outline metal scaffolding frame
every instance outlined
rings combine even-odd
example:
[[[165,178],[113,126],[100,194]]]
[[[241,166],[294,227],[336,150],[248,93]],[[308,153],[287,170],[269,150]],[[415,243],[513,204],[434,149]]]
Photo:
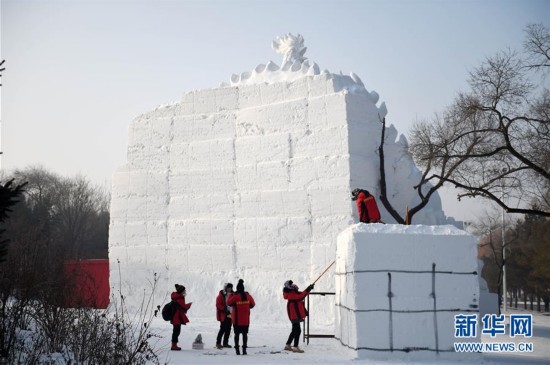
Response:
[[[309,345],[309,338],[335,338],[335,334],[310,334],[310,319],[311,315],[309,314],[306,318],[303,324],[304,329],[303,332],[303,342],[306,342],[307,345]],[[306,300],[306,309],[308,313],[310,313],[310,299],[309,299],[311,295],[316,295],[325,296],[330,295],[335,296],[335,292],[310,292]]]

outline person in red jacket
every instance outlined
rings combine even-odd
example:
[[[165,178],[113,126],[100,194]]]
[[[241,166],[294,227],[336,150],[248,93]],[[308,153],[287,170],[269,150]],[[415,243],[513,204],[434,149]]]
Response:
[[[298,345],[301,332],[300,322],[303,322],[308,314],[304,304],[304,300],[314,287],[313,283],[310,285],[302,292],[300,292],[298,286],[291,280],[289,280],[284,283],[283,296],[287,301],[287,313],[292,325],[292,330],[286,343],[284,350],[300,353],[304,352]],[[295,346],[290,346],[293,340]]]
[[[381,216],[374,197],[368,191],[356,188],[352,192],[352,200],[357,202],[357,206],[360,222],[365,223],[376,223],[380,222]]]
[[[177,346],[179,336],[181,332],[181,325],[184,325],[189,322],[186,312],[190,309],[192,303],[186,303],[185,301],[186,291],[184,285],[175,284],[176,291],[171,294],[172,303],[175,308],[171,323],[173,325],[172,344],[171,350],[180,352],[181,348]]]
[[[231,332],[232,318],[230,310],[231,308],[226,302],[228,298],[233,292],[233,283],[226,283],[223,290],[220,291],[216,299],[216,317],[220,324],[220,329],[217,336],[216,344],[216,348],[220,349],[224,348],[231,348],[232,346],[228,344],[229,337]],[[223,346],[222,343],[222,335],[223,337]]]
[[[227,305],[232,306],[232,320],[235,336],[235,346],[236,354],[240,356],[239,343],[239,335],[243,333],[243,347],[242,345],[243,355],[247,355],[247,348],[248,332],[250,321],[250,309],[255,306],[255,302],[253,298],[244,288],[244,282],[241,278],[236,286],[237,292],[228,297]]]

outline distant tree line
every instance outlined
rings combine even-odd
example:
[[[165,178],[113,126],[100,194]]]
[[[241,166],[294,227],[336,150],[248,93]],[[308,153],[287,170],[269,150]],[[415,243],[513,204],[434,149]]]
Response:
[[[482,234],[479,243],[479,251],[480,257],[484,262],[484,267],[482,275],[486,280],[490,291],[496,293],[503,297],[502,289],[503,279],[503,267],[506,266],[507,293],[510,308],[520,306],[527,309],[549,312],[550,308],[550,240],[550,219],[535,215],[527,215],[504,230],[504,247],[502,237],[502,229],[498,214],[493,217],[489,217],[481,224],[476,227]]]
[[[57,256],[67,259],[99,259],[108,257],[109,196],[101,187],[95,186],[83,176],[63,177],[40,167],[32,167],[21,170],[15,170],[8,179],[14,179],[15,183],[26,183],[24,188],[25,192],[20,203],[14,206],[8,223],[4,227],[6,234],[11,242],[10,247],[16,250],[15,246],[29,250],[29,245],[41,243],[46,251],[55,252]]]
[[[17,170],[7,176],[0,177],[0,200],[2,211],[0,222],[1,244],[3,256],[0,266],[0,358],[14,360],[14,349],[19,346],[17,341],[20,331],[28,326],[31,319],[41,327],[46,335],[49,350],[54,350],[61,347],[62,332],[60,315],[74,284],[65,273],[65,262],[72,259],[108,258],[109,197],[102,189],[93,185],[83,177],[66,178],[40,167],[31,167],[21,170]]]
[[[123,292],[111,293],[111,301],[107,309],[91,309],[87,300],[82,298],[83,302],[69,295],[76,290],[79,276],[88,275],[77,270],[68,272],[65,262],[75,259],[99,259],[108,257],[109,195],[102,189],[81,176],[66,178],[40,167],[30,167],[0,178],[0,207],[5,207],[1,203],[7,202],[8,211],[0,208],[0,230],[4,230],[3,241],[9,240],[5,260],[0,263],[0,363],[19,364],[53,363],[80,364],[159,364],[159,350],[153,341],[161,337],[152,332],[151,324],[158,310],[152,304],[158,278],[155,273],[149,295],[145,293],[138,313],[130,313],[126,307]]]

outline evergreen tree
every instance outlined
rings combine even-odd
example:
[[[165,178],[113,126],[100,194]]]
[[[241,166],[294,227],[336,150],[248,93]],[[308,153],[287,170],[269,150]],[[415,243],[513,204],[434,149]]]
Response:
[[[2,224],[8,219],[8,215],[12,212],[11,207],[15,205],[19,201],[19,197],[24,193],[23,187],[28,183],[22,183],[18,185],[14,185],[14,180],[12,179],[4,184],[0,184],[0,224]],[[6,229],[0,228],[0,262],[3,262],[7,253],[9,240],[2,237]]]

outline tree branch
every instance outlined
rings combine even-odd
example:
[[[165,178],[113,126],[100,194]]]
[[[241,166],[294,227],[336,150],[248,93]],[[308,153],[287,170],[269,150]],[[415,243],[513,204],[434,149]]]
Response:
[[[381,140],[379,148],[380,176],[380,188],[381,192],[380,199],[386,209],[390,214],[398,223],[403,224],[405,223],[404,219],[401,217],[393,207],[387,198],[387,190],[386,183],[385,170],[384,149],[383,149],[385,138],[385,118],[381,119],[379,114],[379,119],[382,124]]]
[[[506,204],[503,201],[488,190],[487,189],[465,185],[455,180],[438,175],[434,174],[432,177],[448,182],[452,184],[456,187],[472,192],[471,196],[483,196],[495,202],[508,213],[532,214],[541,216],[550,217],[550,212],[537,209],[530,209],[514,208],[510,207]]]

